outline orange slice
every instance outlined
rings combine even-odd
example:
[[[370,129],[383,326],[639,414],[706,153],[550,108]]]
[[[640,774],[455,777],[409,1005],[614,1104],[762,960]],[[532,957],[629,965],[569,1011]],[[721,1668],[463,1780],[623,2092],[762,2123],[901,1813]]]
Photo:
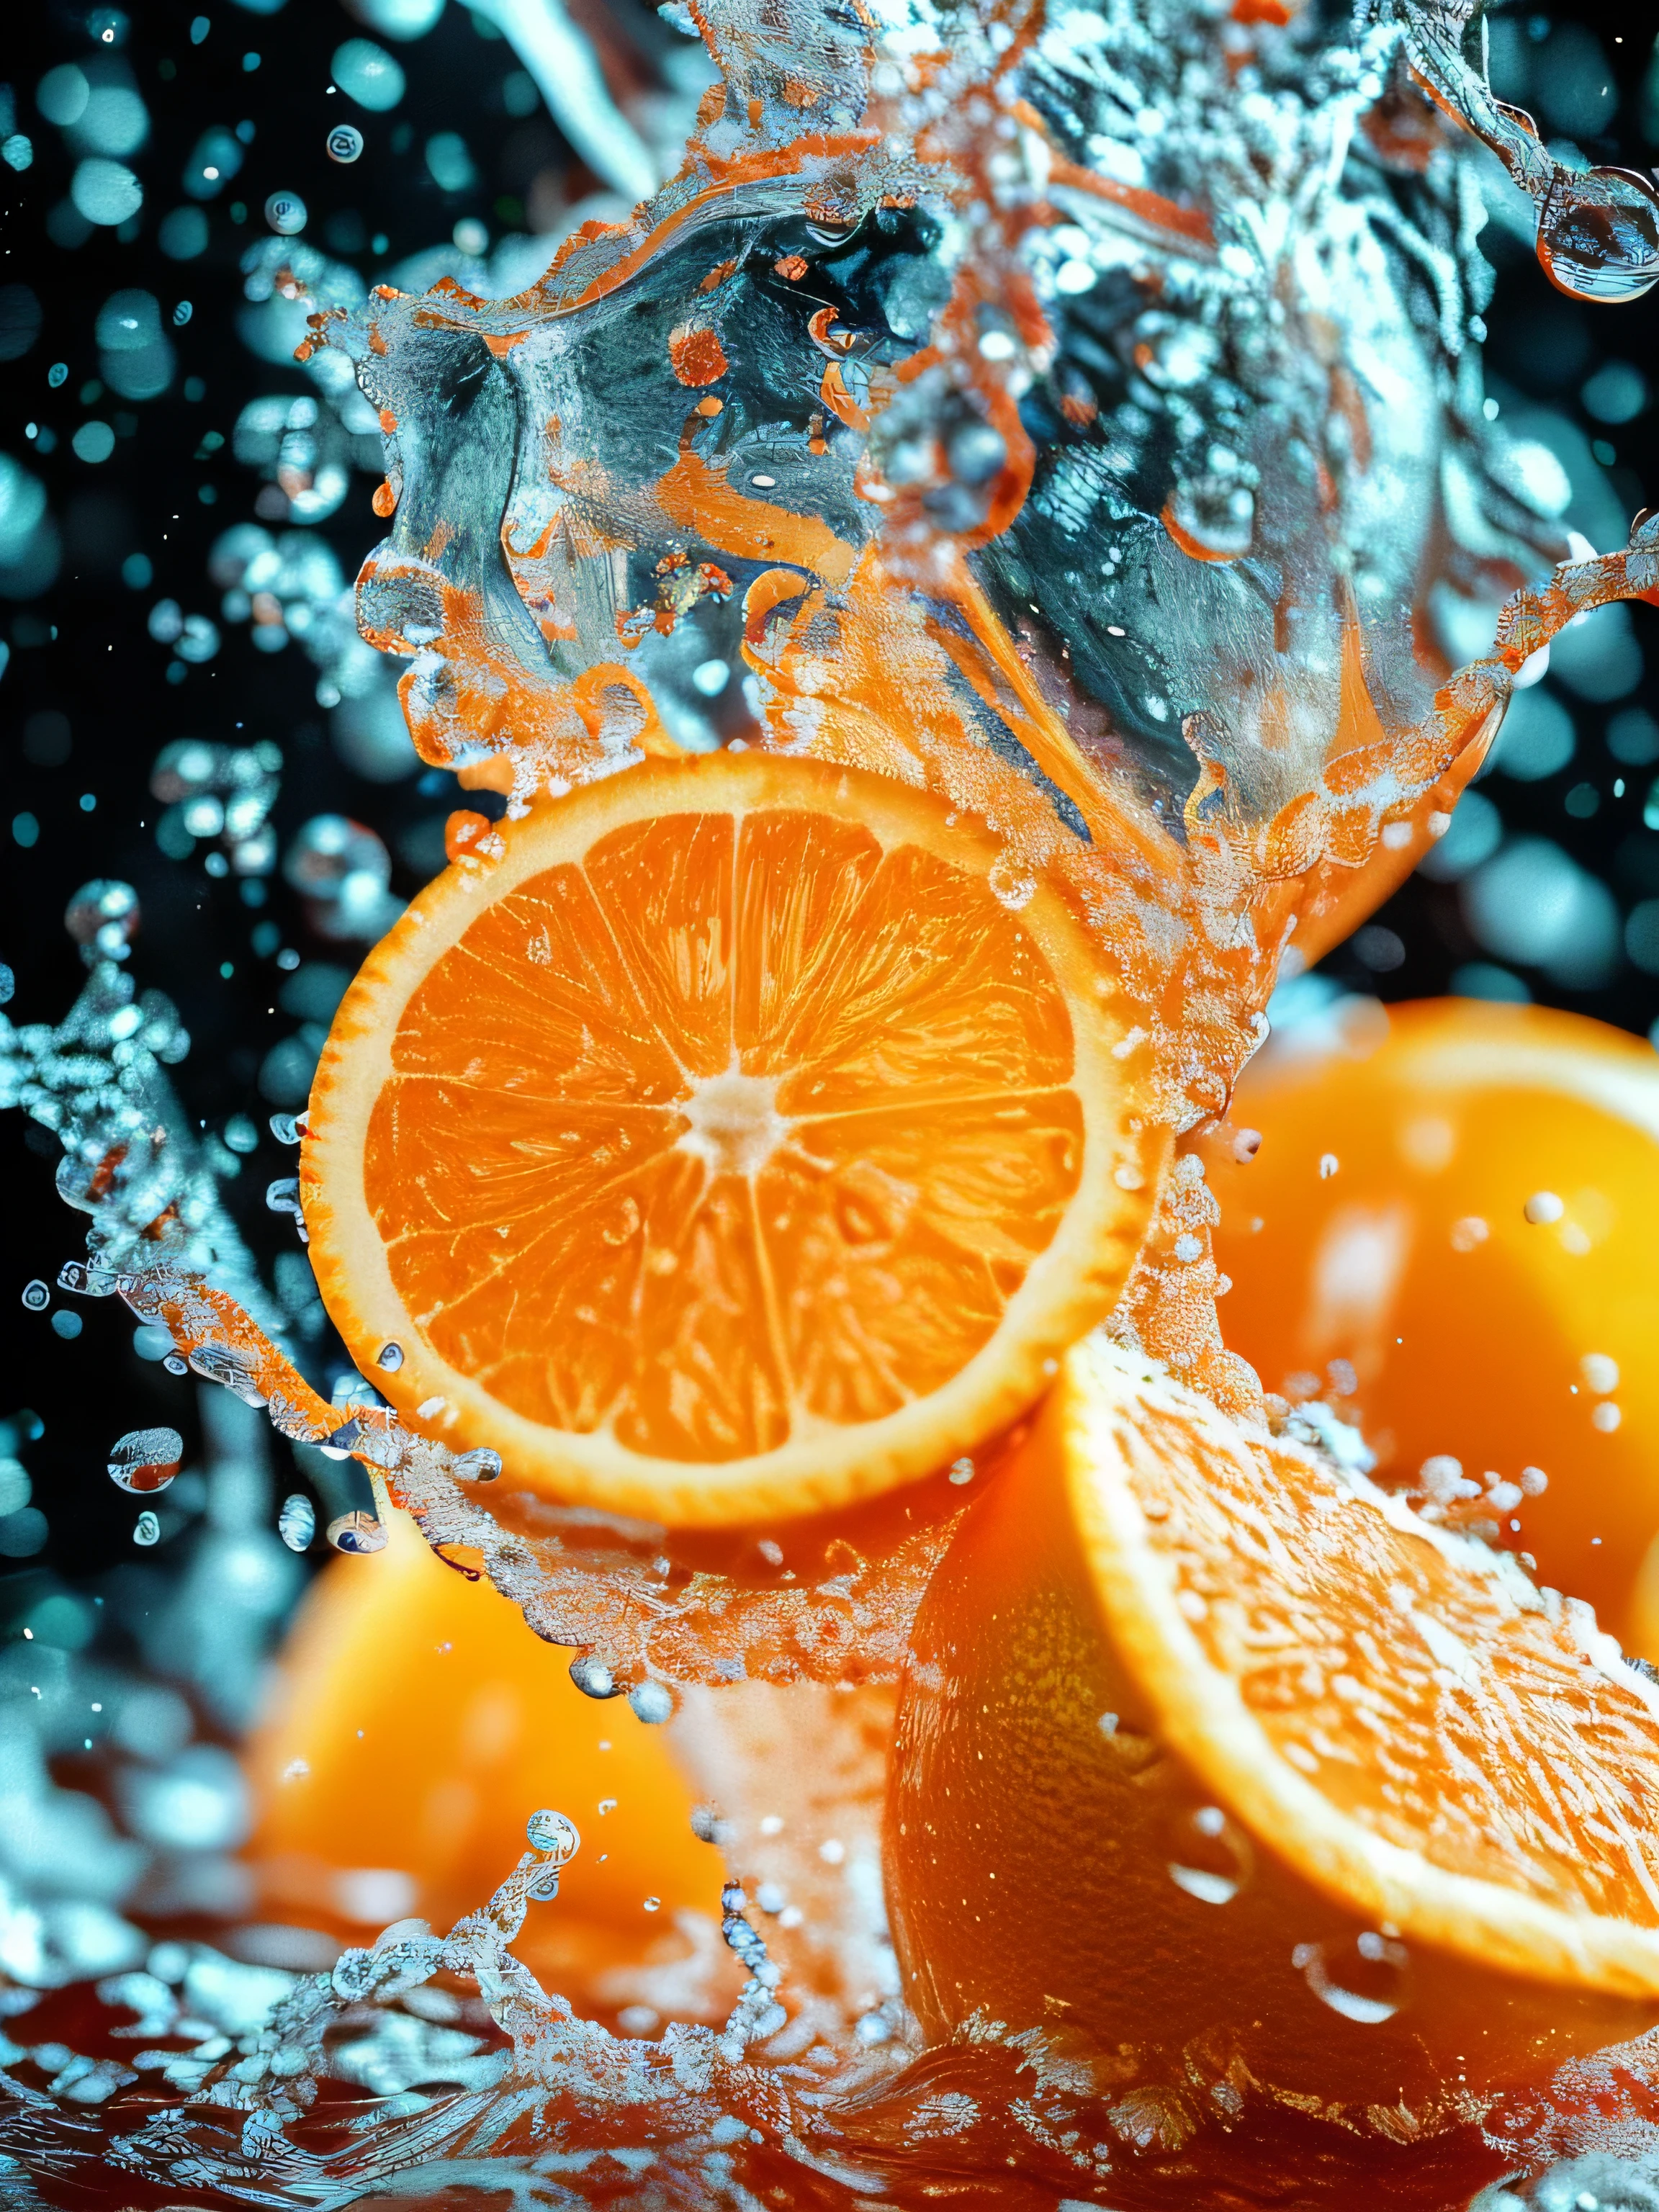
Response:
[[[1513,1560],[1416,1519],[1404,1504],[1312,1453],[1243,1431],[1189,1392],[1141,1375],[1096,1340],[1073,1352],[1024,1458],[969,1516],[925,1601],[901,1714],[889,1824],[890,1888],[909,1999],[935,2037],[981,2015],[1018,2031],[1065,2027],[1112,2057],[1114,2095],[1144,2088],[1152,2111],[1235,2112],[1245,2091],[1405,2142],[1468,2118],[1477,2100],[1659,2020],[1659,1692],[1596,1628],[1589,1610],[1536,1590]]]
[[[362,1369],[428,1434],[499,1451],[514,1481],[611,1510],[703,1526],[833,1508],[927,1472],[975,1443],[1030,1403],[1066,1346],[1109,1309],[1140,1238],[1164,1151],[1139,1114],[1141,1038],[1079,921],[1047,885],[1007,879],[999,847],[928,794],[855,770],[745,751],[634,769],[501,825],[493,861],[458,863],[426,889],[370,957],[340,1006],[311,1099],[301,1189],[322,1298]]]

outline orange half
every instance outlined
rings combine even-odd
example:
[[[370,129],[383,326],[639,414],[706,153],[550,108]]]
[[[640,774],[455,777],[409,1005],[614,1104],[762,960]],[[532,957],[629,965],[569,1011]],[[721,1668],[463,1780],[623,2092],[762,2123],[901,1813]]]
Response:
[[[499,1450],[511,1480],[564,1498],[694,1526],[835,1508],[933,1469],[1015,1417],[1039,1392],[1061,1351],[1110,1308],[1140,1240],[1164,1149],[1139,1112],[1143,1042],[1081,923],[1049,886],[1011,878],[1000,846],[927,793],[830,764],[742,752],[634,769],[501,824],[490,858],[458,862],[425,890],[370,957],[341,1006],[313,1090],[301,1194],[322,1298],[356,1360],[406,1417],[450,1443]]]

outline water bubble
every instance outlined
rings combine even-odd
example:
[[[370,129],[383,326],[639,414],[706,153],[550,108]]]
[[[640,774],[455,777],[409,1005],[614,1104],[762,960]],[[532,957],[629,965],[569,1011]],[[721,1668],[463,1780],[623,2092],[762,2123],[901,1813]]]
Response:
[[[186,1375],[189,1370],[188,1361],[175,1352],[166,1356],[162,1362],[164,1369],[169,1373],[176,1376]]]
[[[305,202],[293,192],[280,191],[270,194],[264,205],[265,219],[271,230],[281,236],[295,235],[305,228],[308,215]]]
[[[596,1699],[606,1699],[623,1694],[622,1686],[617,1684],[611,1669],[605,1662],[592,1653],[580,1653],[570,1662],[569,1672],[573,1682],[585,1695]]]
[[[368,1554],[384,1548],[388,1540],[386,1528],[374,1516],[362,1511],[352,1511],[337,1517],[329,1523],[326,1532],[327,1541],[337,1550],[350,1554]]]
[[[1523,1218],[1531,1225],[1549,1225],[1559,1221],[1565,1214],[1565,1205],[1558,1194],[1548,1190],[1540,1190],[1529,1196],[1522,1206]]]
[[[1250,1881],[1255,1869],[1254,1851],[1247,1837],[1218,1806],[1206,1805],[1180,1812],[1170,1824],[1166,1841],[1170,1855],[1166,1867],[1171,1880],[1186,1893],[1208,1905],[1228,1903]]]
[[[1632,171],[1604,167],[1581,173],[1559,172],[1540,210],[1536,249],[1540,262],[1556,287],[1572,296],[1603,303],[1623,303],[1641,296],[1659,282],[1659,192],[1650,180]]]
[[[139,1515],[133,1528],[132,1540],[135,1544],[145,1547],[155,1545],[160,1540],[161,1533],[161,1524],[155,1514],[147,1509]]]
[[[339,164],[349,164],[358,160],[363,152],[365,142],[362,132],[350,124],[337,125],[328,133],[325,142],[325,149],[330,159]]]
[[[121,1489],[137,1495],[164,1490],[178,1474],[184,1451],[184,1439],[174,1428],[159,1426],[127,1432],[113,1446],[106,1468],[111,1478]]]
[[[648,1913],[654,1913],[660,1910],[660,1899],[654,1897],[647,1897],[643,1901],[643,1910]]]
[[[1291,1963],[1301,1972],[1312,1992],[1340,2016],[1361,2025],[1377,2025],[1391,2018],[1409,2002],[1412,1992],[1410,1956],[1404,1944],[1379,1932],[1367,1930],[1354,1938],[1296,1945]]]
[[[489,1448],[479,1448],[462,1455],[456,1460],[453,1471],[457,1477],[465,1480],[487,1481],[497,1479],[501,1474],[503,1463],[500,1454]]]
[[[44,1312],[51,1304],[51,1293],[49,1286],[42,1280],[36,1279],[26,1285],[21,1295],[21,1303],[28,1311],[36,1313]]]
[[[388,1372],[396,1372],[404,1366],[405,1356],[402,1346],[395,1341],[387,1341],[376,1356],[376,1364],[382,1370]]]
[[[674,1710],[674,1700],[672,1693],[665,1685],[652,1680],[637,1684],[629,1693],[629,1704],[637,1718],[647,1724],[661,1724],[672,1718]]]
[[[279,1515],[277,1527],[280,1539],[289,1550],[297,1553],[307,1550],[314,1538],[316,1522],[315,1508],[311,1501],[304,1493],[295,1492],[284,1500]]]

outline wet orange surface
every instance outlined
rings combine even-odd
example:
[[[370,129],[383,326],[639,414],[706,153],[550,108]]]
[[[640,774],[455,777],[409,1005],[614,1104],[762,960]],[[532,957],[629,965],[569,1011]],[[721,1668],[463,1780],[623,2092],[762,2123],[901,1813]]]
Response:
[[[1448,1000],[1353,1015],[1322,1049],[1271,1051],[1239,1085],[1231,1124],[1261,1132],[1260,1154],[1241,1165],[1230,1139],[1212,1147],[1208,1178],[1222,1207],[1215,1256],[1233,1285],[1219,1308],[1226,1343],[1255,1364],[1267,1390],[1331,1396],[1378,1454],[1377,1480],[1403,1487],[1434,1457],[1452,1458],[1484,1496],[1454,1501],[1453,1516],[1484,1519],[1507,1545],[1534,1557],[1540,1580],[1593,1602],[1604,1625],[1637,1650],[1659,1656],[1659,1057],[1641,1040],[1563,1012]],[[1488,1502],[1494,1478],[1524,1492]],[[1527,1468],[1541,1469],[1548,1488],[1535,1495]]]

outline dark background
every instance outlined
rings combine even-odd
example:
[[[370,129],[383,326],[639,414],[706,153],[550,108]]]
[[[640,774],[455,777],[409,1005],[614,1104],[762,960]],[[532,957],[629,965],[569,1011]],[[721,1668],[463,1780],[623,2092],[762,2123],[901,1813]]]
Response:
[[[71,893],[91,877],[117,877],[137,886],[144,915],[133,967],[177,1000],[194,1043],[174,1079],[191,1114],[212,1131],[246,1114],[262,1138],[226,1195],[257,1252],[293,1249],[291,1229],[264,1206],[264,1187],[294,1164],[269,1138],[258,1072],[270,1048],[296,1030],[275,952],[355,964],[362,948],[318,943],[279,871],[256,909],[238,882],[157,850],[149,771],[169,738],[273,739],[287,762],[276,819],[280,845],[319,810],[372,822],[394,854],[393,890],[407,897],[434,867],[453,786],[444,774],[368,785],[331,748],[313,665],[298,648],[258,653],[246,625],[222,624],[216,658],[188,666],[146,628],[158,599],[219,618],[206,555],[228,525],[252,516],[261,480],[231,455],[235,416],[255,395],[313,391],[298,368],[258,362],[236,334],[242,252],[262,235],[267,194],[297,191],[311,211],[306,237],[372,276],[472,217],[491,234],[538,227],[595,188],[539,108],[527,112],[516,56],[454,0],[428,36],[394,48],[409,87],[395,112],[368,115],[327,93],[331,55],[344,38],[375,35],[332,0],[294,0],[273,15],[216,0],[100,10],[31,3],[10,10],[0,70],[34,155],[27,170],[0,169],[0,285],[27,284],[44,311],[39,332],[0,362],[0,446],[44,481],[62,537],[61,567],[47,589],[0,600],[0,727],[6,800],[0,812],[0,955],[17,973],[14,1021],[60,1021],[83,976],[61,917]],[[167,1420],[194,1443],[193,1385],[136,1356],[131,1318],[114,1301],[76,1302],[84,1331],[69,1342],[19,1303],[21,1288],[81,1250],[82,1224],[54,1194],[57,1139],[16,1114],[0,1115],[6,1267],[0,1278],[1,1419],[27,1405],[45,1421],[23,1453],[50,1530],[37,1556],[0,1565],[0,1632],[60,1573],[84,1577],[131,1555],[132,1504],[104,1476],[106,1448],[126,1428]],[[1626,307],[1583,306],[1553,291],[1525,246],[1494,223],[1484,240],[1498,273],[1486,363],[1493,391],[1557,410],[1589,438],[1626,517],[1659,492],[1659,409],[1611,426],[1586,409],[1584,387],[1606,362],[1624,361],[1659,380],[1659,292]],[[1574,140],[1589,159],[1644,167],[1659,156],[1659,99],[1650,16],[1632,6],[1606,23],[1509,7],[1493,15],[1498,89],[1540,112],[1547,137],[1565,129],[1546,105],[1578,86]],[[1608,715],[1636,703],[1659,715],[1659,631],[1636,611],[1650,671],[1628,698],[1596,706],[1570,697],[1577,747],[1568,767],[1536,782],[1494,773],[1482,783],[1510,831],[1544,835],[1614,888],[1623,910],[1659,893],[1659,833],[1643,820],[1658,767],[1620,764],[1603,740]],[[122,232],[78,226],[64,213],[75,156],[34,103],[45,70],[98,52],[125,64],[150,112],[149,141],[133,158],[147,204]],[[1466,926],[1457,886],[1415,877],[1376,918],[1376,927],[1325,963],[1338,982],[1395,999],[1442,993],[1484,954]],[[101,390],[94,319],[112,292],[136,285],[155,294],[178,362],[167,390],[139,404]],[[191,149],[209,125],[247,125],[243,169],[204,209],[210,242],[199,258],[171,260],[157,240]],[[1510,988],[1645,1034],[1659,1015],[1659,978],[1624,959],[1605,988],[1567,992],[1524,969]],[[349,579],[380,532],[368,504],[379,470],[358,472],[343,507],[319,526]],[[422,151],[437,131],[461,131],[479,172],[466,191],[441,190]],[[659,27],[643,12],[604,31],[623,69],[645,71]],[[72,434],[91,416],[112,427],[115,452],[96,465],[76,458]],[[348,118],[364,131],[368,150],[349,167],[325,158],[326,131]],[[307,1363],[325,1380],[344,1360],[327,1339]],[[258,954],[252,933],[275,921],[276,946]],[[1608,95],[1584,91],[1600,52]],[[17,817],[39,825],[34,842],[16,841]],[[15,306],[0,351],[21,336]]]

